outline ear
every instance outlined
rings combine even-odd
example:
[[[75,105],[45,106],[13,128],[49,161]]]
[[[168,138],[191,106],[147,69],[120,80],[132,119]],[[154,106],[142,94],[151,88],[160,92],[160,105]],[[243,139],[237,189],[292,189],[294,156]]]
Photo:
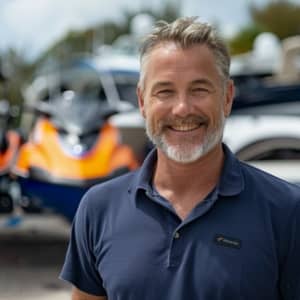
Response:
[[[138,99],[138,103],[140,112],[143,117],[146,118],[145,109],[144,94],[140,87],[141,86],[138,86],[136,91]]]
[[[227,84],[225,97],[224,108],[224,113],[225,117],[228,117],[230,115],[232,107],[234,96],[235,91],[234,84],[233,80],[229,80],[228,84]]]

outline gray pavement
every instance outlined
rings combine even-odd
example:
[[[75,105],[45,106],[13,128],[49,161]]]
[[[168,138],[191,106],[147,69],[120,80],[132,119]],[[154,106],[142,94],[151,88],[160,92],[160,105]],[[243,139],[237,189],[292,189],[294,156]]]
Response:
[[[59,218],[53,217],[27,217],[21,226],[9,227],[0,226],[0,300],[65,300],[70,299],[70,286],[57,278],[62,265],[67,247],[70,225]],[[3,217],[0,217],[0,225],[3,224]]]

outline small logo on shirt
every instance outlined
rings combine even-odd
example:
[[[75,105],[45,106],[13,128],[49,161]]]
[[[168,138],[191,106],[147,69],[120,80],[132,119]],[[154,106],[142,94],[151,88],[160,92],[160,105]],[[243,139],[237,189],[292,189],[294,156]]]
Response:
[[[238,239],[229,237],[219,234],[215,236],[214,241],[217,244],[222,246],[234,248],[236,249],[240,249],[241,247],[241,241]]]

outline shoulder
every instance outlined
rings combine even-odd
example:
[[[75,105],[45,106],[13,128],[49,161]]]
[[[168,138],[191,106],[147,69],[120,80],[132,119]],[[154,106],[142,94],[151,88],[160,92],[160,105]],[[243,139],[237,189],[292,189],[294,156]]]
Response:
[[[133,171],[106,181],[95,185],[88,190],[87,195],[92,198],[96,197],[97,198],[105,193],[109,192],[109,195],[114,195],[118,194],[119,195],[128,190],[131,185],[136,177],[138,172],[138,169],[137,171]]]
[[[290,244],[295,238],[294,232],[300,230],[300,221],[296,221],[300,219],[300,187],[247,164],[241,161],[241,167],[244,180],[244,189],[241,196],[246,207],[246,214],[251,215],[251,220],[252,226],[257,222],[259,228],[258,232],[264,232],[275,241],[281,258],[287,253]]]
[[[91,203],[96,204],[107,200],[111,201],[122,196],[122,195],[127,194],[129,189],[133,183],[134,179],[138,176],[137,171],[133,171],[117,177],[113,179],[95,185],[89,189],[83,198],[83,202]]]
[[[132,195],[130,192],[130,186],[134,185],[135,179],[138,175],[138,171],[134,171],[113,179],[91,187],[82,198],[76,213],[73,224],[73,227],[78,237],[83,235],[88,237],[89,243],[91,245],[98,240],[101,241],[106,232],[113,226],[119,224],[120,217],[130,216],[133,206]]]
[[[282,206],[288,205],[297,206],[300,202],[300,186],[286,181],[262,170],[252,166],[244,162],[240,162],[242,173],[244,177],[245,183],[245,189],[249,192],[250,190],[254,191],[257,195],[261,196],[260,199],[269,199],[269,201],[275,202],[279,201],[278,205]]]
[[[108,210],[113,209],[117,209],[122,202],[126,202],[130,195],[129,191],[130,187],[133,183],[138,171],[133,171],[115,178],[93,186],[86,192],[82,199],[78,208],[77,214],[83,214],[87,217],[93,217],[93,215],[97,215],[98,217],[101,215],[105,215]]]
[[[298,193],[300,192],[300,186],[297,185],[289,182],[285,180],[273,175],[258,168],[248,164],[248,163],[240,161],[240,165],[245,178],[259,182],[263,182],[265,184],[277,186],[277,187],[285,189],[291,189]]]

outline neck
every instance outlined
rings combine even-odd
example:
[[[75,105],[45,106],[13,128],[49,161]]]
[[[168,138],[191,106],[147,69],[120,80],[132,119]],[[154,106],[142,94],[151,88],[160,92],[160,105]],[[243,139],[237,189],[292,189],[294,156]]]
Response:
[[[199,202],[215,187],[219,180],[223,165],[224,157],[223,149],[221,144],[218,144],[215,148],[195,162],[189,163],[179,163],[170,159],[159,149],[157,152],[158,156],[156,169],[154,175],[154,184],[159,193],[173,203],[183,201],[187,201],[187,199],[194,199]]]

